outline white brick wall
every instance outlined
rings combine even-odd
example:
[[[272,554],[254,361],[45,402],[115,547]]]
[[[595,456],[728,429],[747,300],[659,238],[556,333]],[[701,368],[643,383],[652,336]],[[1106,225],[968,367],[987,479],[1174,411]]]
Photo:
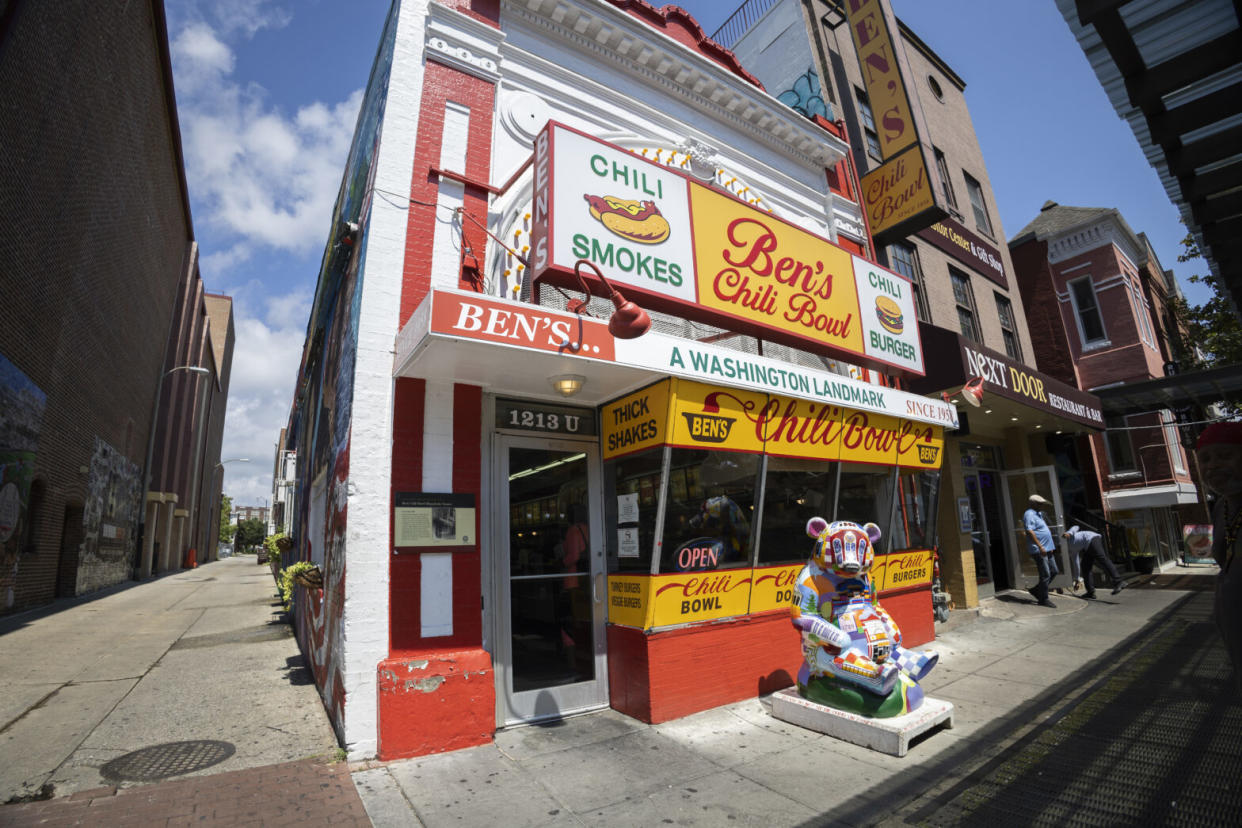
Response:
[[[375,756],[378,744],[377,664],[389,654],[389,497],[391,477],[394,336],[398,328],[408,213],[400,199],[374,198],[368,223],[363,277],[353,400],[347,548],[348,555],[342,662],[345,688],[344,741],[351,760]],[[376,159],[374,188],[392,193],[409,193],[423,84],[423,48],[428,0],[404,0],[400,3],[388,95]]]

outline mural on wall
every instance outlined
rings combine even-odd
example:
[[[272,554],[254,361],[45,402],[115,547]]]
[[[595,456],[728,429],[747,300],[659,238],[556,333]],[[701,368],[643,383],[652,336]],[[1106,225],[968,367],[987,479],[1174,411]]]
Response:
[[[139,516],[143,490],[140,467],[97,435],[89,469],[83,515],[83,540],[79,556],[78,592],[88,591],[129,579],[132,574],[135,548],[133,541]]]
[[[816,541],[812,555],[799,574],[790,616],[802,636],[804,662],[796,676],[799,693],[810,701],[864,716],[886,718],[911,712],[921,706],[925,697],[919,683],[938,663],[938,653],[908,650],[903,647],[900,629],[876,599],[870,572],[881,531],[873,522],[863,526],[850,521],[829,522],[817,516],[807,523],[807,534]]]
[[[298,464],[297,512],[292,524],[298,557],[318,564],[325,576],[322,590],[299,590],[295,612],[298,638],[337,734],[344,742],[343,615],[345,598],[346,540],[351,419],[366,232],[360,229],[353,246],[340,243],[339,229],[350,221],[365,229],[370,210],[375,161],[386,99],[395,37],[395,18],[390,15],[364,99],[332,222],[333,228],[324,257],[309,329],[322,335],[321,341],[309,346],[300,372],[298,401],[290,423],[298,455],[309,459]]]
[[[43,414],[46,406],[46,394],[6,357],[0,354],[0,594],[4,609],[13,606],[18,562],[29,516],[30,496]]]
[[[809,68],[807,72],[797,78],[791,88],[777,95],[777,99],[801,114],[807,117],[821,116],[825,118],[830,117],[828,108],[822,98],[820,85],[818,77],[813,68]]]

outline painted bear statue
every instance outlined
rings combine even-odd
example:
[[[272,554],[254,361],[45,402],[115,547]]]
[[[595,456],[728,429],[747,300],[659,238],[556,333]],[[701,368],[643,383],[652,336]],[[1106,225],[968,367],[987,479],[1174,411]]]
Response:
[[[801,632],[804,660],[796,681],[802,697],[824,705],[875,718],[886,718],[910,712],[921,706],[924,695],[918,683],[935,667],[939,655],[904,649],[898,626],[876,600],[870,571],[881,530],[871,522],[864,526],[848,521],[829,522],[817,516],[807,523],[807,534],[816,541],[812,555],[799,574],[791,611],[793,625]]]

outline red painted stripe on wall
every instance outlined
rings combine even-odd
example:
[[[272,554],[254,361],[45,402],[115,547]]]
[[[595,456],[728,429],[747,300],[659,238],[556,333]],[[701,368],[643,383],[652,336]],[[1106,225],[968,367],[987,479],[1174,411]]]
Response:
[[[444,125],[445,103],[451,101],[470,108],[469,143],[466,154],[466,170],[456,170],[473,180],[486,182],[489,176],[495,89],[492,83],[429,60],[426,65],[410,193],[411,203],[408,220],[405,263],[399,325],[404,325],[429,291],[438,208],[426,206],[437,202],[440,178],[430,168],[439,166]],[[472,215],[485,222],[488,205],[488,193],[478,188],[466,186],[463,206]],[[487,240],[485,234],[467,220],[462,225],[467,244],[482,264]],[[462,289],[475,289],[470,282],[458,281]]]
[[[421,379],[399,378],[395,380],[392,461],[392,485],[390,495],[390,516],[393,502],[392,492],[422,490],[425,381]],[[419,641],[420,617],[420,575],[419,556],[414,554],[390,555],[390,654],[396,655],[417,647]],[[393,549],[392,527],[391,522],[387,548]]]

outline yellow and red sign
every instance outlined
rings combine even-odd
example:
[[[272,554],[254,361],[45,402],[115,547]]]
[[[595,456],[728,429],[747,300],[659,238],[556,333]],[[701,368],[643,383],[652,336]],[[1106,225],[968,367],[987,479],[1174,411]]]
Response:
[[[920,114],[908,94],[903,76],[901,44],[895,42],[895,20],[885,0],[851,0],[844,6],[862,75],[884,164],[861,177],[862,200],[868,219],[870,232],[879,245],[888,236],[903,236],[933,224],[947,214],[939,204],[919,134]]]
[[[943,427],[922,422],[826,403],[720,387],[672,377],[601,407],[604,459],[609,459],[663,445],[747,452],[830,462],[839,461],[922,469],[939,468],[943,453]]]
[[[936,203],[935,194],[921,144],[916,143],[862,176],[860,183],[863,203],[873,235],[880,236],[915,219],[920,221],[918,230],[944,216]],[[935,216],[928,212],[935,211]]]
[[[578,289],[577,263],[583,259],[594,264],[609,282],[644,307],[876,368],[923,374],[922,353],[911,285],[906,278],[860,258],[820,236],[705,185],[674,168],[643,157],[552,121],[535,140],[531,270],[534,280]],[[597,281],[588,268],[583,275],[589,282]]]
[[[611,575],[608,579],[608,623],[642,629],[658,628],[788,609],[794,600],[801,563],[703,572],[672,573],[657,575]],[[877,593],[929,586],[932,580],[933,554],[931,550],[915,549],[877,555],[870,573]]]
[[[851,353],[863,353],[863,328],[860,320],[852,254],[833,244],[711,189],[695,185],[690,188],[699,305],[731,316],[772,327]]]
[[[652,626],[658,627],[744,615],[748,613],[753,571],[749,568],[718,571],[674,573],[651,576],[652,604]]]
[[[608,584],[608,609],[607,614],[609,623],[641,629],[650,627],[649,611],[651,607],[650,587],[652,579],[647,575],[610,575],[607,580]]]
[[[685,380],[673,381],[674,391],[669,419],[670,444],[682,447],[710,448],[758,453],[763,452],[763,439],[752,426],[754,414],[767,404],[768,395],[734,389],[725,389]]]
[[[933,551],[920,549],[898,551],[876,556],[871,571],[871,575],[877,594],[891,590],[930,585],[933,575]]]
[[[903,419],[898,430],[897,455],[896,464],[904,468],[939,468],[943,454],[944,440],[944,429],[916,421]]]
[[[666,444],[668,411],[671,380],[663,380],[622,398],[606,404],[601,409],[601,424],[603,455],[605,459],[641,451],[656,446]]]
[[[751,589],[750,614],[780,609],[788,610],[794,600],[797,583],[797,577],[804,564],[793,564],[758,568],[753,570],[753,583]]]
[[[897,53],[883,0],[851,0],[844,5],[858,60],[863,71],[863,77],[883,158],[888,159],[904,148],[917,140],[914,121],[902,75],[898,64]]]

